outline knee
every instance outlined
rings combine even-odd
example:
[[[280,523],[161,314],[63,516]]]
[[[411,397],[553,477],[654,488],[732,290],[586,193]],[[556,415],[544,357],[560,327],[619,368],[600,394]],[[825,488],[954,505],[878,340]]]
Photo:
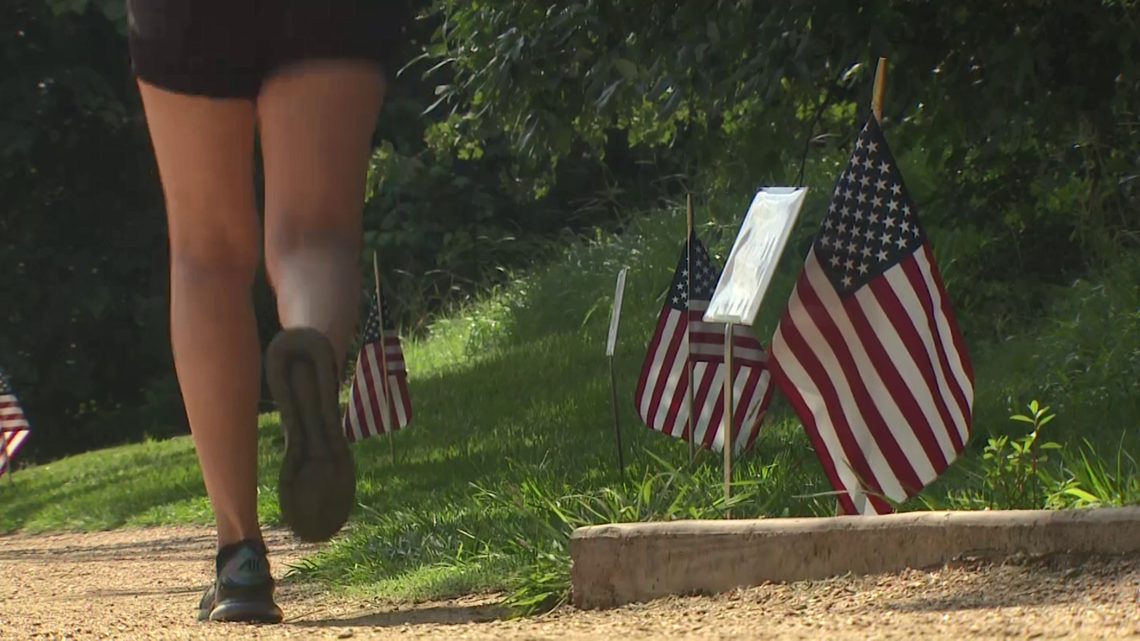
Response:
[[[271,264],[282,258],[297,254],[318,254],[327,255],[331,258],[340,257],[355,261],[361,247],[361,222],[359,216],[331,216],[309,215],[295,211],[267,212],[266,245],[267,262]]]
[[[256,228],[244,229],[222,226],[212,228],[207,224],[201,224],[188,229],[171,229],[170,238],[171,268],[175,276],[186,278],[223,278],[229,281],[253,285],[259,260]]]

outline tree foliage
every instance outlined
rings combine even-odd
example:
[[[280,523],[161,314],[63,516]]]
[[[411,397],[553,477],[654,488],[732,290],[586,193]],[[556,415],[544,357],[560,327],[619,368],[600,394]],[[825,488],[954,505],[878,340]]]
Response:
[[[800,182],[806,166],[822,176],[833,170],[869,107],[874,62],[882,55],[890,62],[884,115],[892,145],[917,178],[925,221],[936,229],[936,250],[953,253],[945,275],[966,321],[1033,314],[1041,284],[1063,281],[1138,241],[1140,186],[1140,5],[1134,0],[966,0],[950,3],[891,0],[682,0],[668,1],[410,0],[418,18],[410,27],[403,68],[380,118],[365,210],[366,244],[360,267],[371,277],[371,250],[379,251],[384,276],[396,285],[404,322],[417,325],[444,306],[541,259],[554,240],[600,227],[619,229],[631,212],[650,209],[682,188],[704,193],[749,193],[761,184]],[[124,0],[8,0],[0,8],[0,361],[13,376],[38,433],[29,446],[43,456],[137,436],[182,416],[168,347],[166,233],[161,191],[127,55]],[[261,277],[255,295],[263,342],[277,325],[273,297]]]
[[[0,356],[13,375],[36,426],[45,428],[36,445],[78,448],[99,442],[98,435],[79,429],[95,410],[112,409],[122,401],[137,401],[146,387],[169,371],[165,313],[165,233],[159,192],[144,123],[138,116],[137,99],[129,82],[127,54],[113,2],[91,12],[80,2],[46,4],[41,0],[13,0],[0,6],[0,48],[0,240],[0,272],[4,301],[0,308]]]
[[[1006,2],[975,1],[943,3],[877,0],[873,2],[784,0],[762,3],[751,0],[718,0],[536,3],[524,0],[491,3],[438,0],[435,6],[445,17],[427,54],[448,77],[438,87],[440,107],[450,106],[448,126],[476,141],[490,129],[510,133],[520,152],[542,159],[567,155],[577,137],[600,146],[606,130],[614,125],[629,133],[631,141],[670,142],[686,129],[698,128],[696,148],[710,149],[722,163],[747,155],[756,147],[794,148],[803,131],[788,125],[813,118],[821,103],[869,105],[874,61],[885,55],[891,63],[887,120],[912,122],[927,145],[963,155],[1001,149],[1030,138],[1048,143],[1071,142],[1074,126],[1085,120],[1099,137],[1114,135],[1114,114],[1137,103],[1140,17],[1133,0]],[[851,128],[850,114],[842,113],[842,127]]]
[[[708,0],[610,2],[590,0],[544,4],[518,0],[491,3],[437,0],[433,7],[445,17],[426,56],[436,61],[442,137],[456,147],[476,145],[491,132],[504,132],[536,167],[550,169],[581,140],[599,148],[615,127],[635,141],[666,147],[682,160],[695,185],[711,191],[752,190],[761,184],[800,182],[805,161],[836,162],[870,108],[874,64],[881,55],[890,61],[884,115],[893,147],[933,178],[923,193],[924,221],[940,229],[940,246],[957,248],[951,277],[964,282],[962,308],[992,311],[1014,299],[1031,307],[1037,284],[1061,281],[1125,243],[1135,245],[1140,194],[1136,180],[1140,149],[1140,5],[1135,0],[1000,2],[976,0],[948,3],[902,1]]]

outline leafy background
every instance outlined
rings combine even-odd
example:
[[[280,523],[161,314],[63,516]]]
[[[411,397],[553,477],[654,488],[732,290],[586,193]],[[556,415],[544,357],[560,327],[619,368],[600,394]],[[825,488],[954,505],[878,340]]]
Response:
[[[1097,302],[1120,293],[1088,284],[1088,309],[1053,309],[1055,290],[1105,274],[1125,274],[1140,241],[1140,116],[1140,12],[1134,0],[918,3],[899,0],[579,2],[409,0],[417,19],[408,25],[403,71],[378,123],[365,219],[366,245],[360,268],[369,271],[374,249],[398,298],[401,324],[408,335],[423,335],[435,319],[459,313],[476,297],[558,256],[567,243],[622,231],[690,191],[703,204],[772,184],[833,175],[869,105],[874,63],[882,54],[890,63],[884,122],[896,155],[903,158],[970,345],[1000,344],[1014,334],[1071,323],[1070,340],[1034,354],[1059,382],[1104,363],[1137,363],[1135,355],[1098,346],[1095,333],[1121,316],[1115,303],[1097,317]],[[186,432],[167,341],[167,248],[162,196],[127,54],[123,0],[9,0],[0,9],[0,363],[12,374],[37,433],[22,456],[39,461],[103,445]],[[277,324],[272,293],[260,277],[255,292],[263,342]],[[1113,403],[1137,403],[1125,388]],[[1103,385],[1128,386],[1114,374]]]

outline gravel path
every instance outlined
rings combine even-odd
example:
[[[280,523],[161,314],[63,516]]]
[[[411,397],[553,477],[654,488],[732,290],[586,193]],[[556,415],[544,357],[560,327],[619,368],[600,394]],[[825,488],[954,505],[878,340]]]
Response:
[[[504,620],[490,597],[415,604],[349,601],[288,583],[280,588],[280,600],[287,616],[286,625],[261,627],[196,623],[193,610],[210,577],[212,538],[210,532],[199,528],[159,528],[88,534],[18,535],[0,537],[0,639],[53,639],[406,638],[539,639],[758,638],[1080,638],[1140,636],[1140,606],[1137,602],[1140,558],[1011,560],[998,565],[971,560],[935,570],[787,585],[769,585],[713,597],[672,598],[601,612],[582,612],[569,607],[532,619]],[[281,532],[268,535],[276,575],[311,548],[294,543]]]

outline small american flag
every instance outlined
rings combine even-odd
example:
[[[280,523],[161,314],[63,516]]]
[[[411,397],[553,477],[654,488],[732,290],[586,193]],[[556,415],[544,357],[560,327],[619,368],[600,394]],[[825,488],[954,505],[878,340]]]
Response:
[[[406,427],[411,420],[412,412],[404,358],[398,335],[395,330],[389,308],[384,298],[378,299],[373,298],[365,328],[361,350],[358,359],[343,422],[348,440],[352,442],[385,432],[390,432]],[[380,372],[383,371],[380,349],[381,319],[378,309],[382,306],[383,310],[384,357],[387,363],[388,379],[388,388],[393,398],[389,400],[384,389]],[[391,424],[394,413],[395,425]]]
[[[0,370],[0,477],[5,472],[15,454],[30,434],[30,426],[14,392],[10,379],[3,370]]]
[[[640,418],[651,429],[688,441],[689,358],[693,365],[693,399],[695,440],[705,448],[721,451],[724,441],[723,428],[724,358],[725,324],[704,322],[702,318],[719,278],[719,272],[694,232],[690,238],[693,260],[690,291],[689,247],[683,249],[646,355],[635,394],[635,401]],[[748,326],[735,326],[733,341],[733,413],[734,451],[741,451],[752,445],[759,433],[759,416],[767,408],[772,392],[764,349]]]
[[[844,511],[849,514],[887,513],[893,510],[884,497],[899,503],[914,495],[940,475],[960,455],[970,435],[973,399],[973,370],[929,245],[897,165],[873,115],[861,131],[844,172],[837,181],[830,205],[775,333],[770,356],[773,376],[803,422]]]

